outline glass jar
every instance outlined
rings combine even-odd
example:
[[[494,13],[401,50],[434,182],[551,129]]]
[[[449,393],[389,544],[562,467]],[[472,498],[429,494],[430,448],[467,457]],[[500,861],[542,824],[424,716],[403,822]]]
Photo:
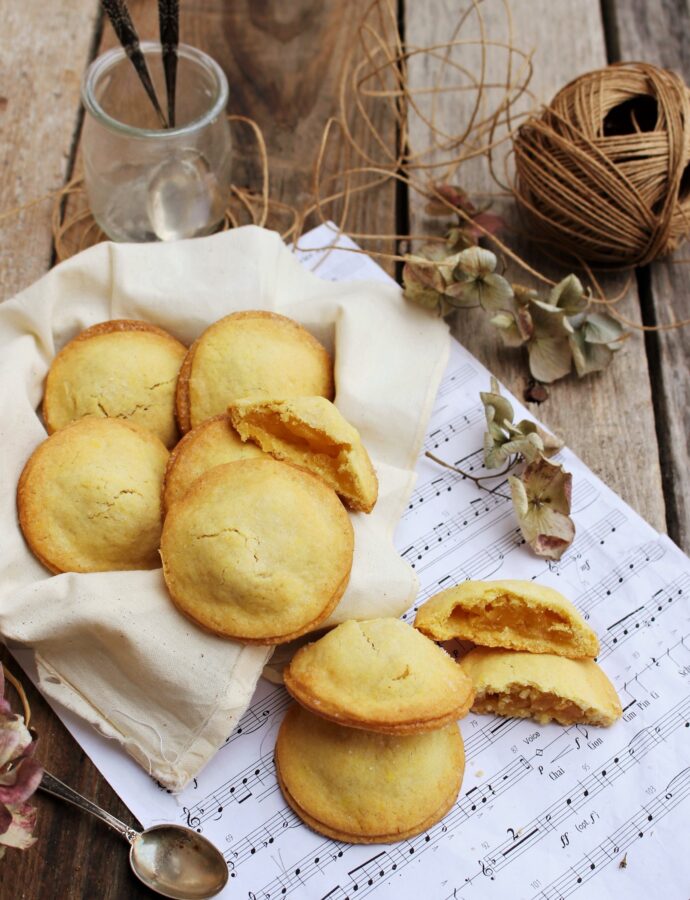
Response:
[[[113,240],[138,242],[187,238],[212,233],[221,225],[230,189],[231,135],[225,111],[229,89],[224,73],[212,58],[191,46],[178,45],[175,128],[164,130],[132,64],[122,48],[113,49],[98,57],[86,71],[82,84],[82,98],[86,111],[81,145],[87,194],[96,224]],[[167,108],[161,45],[146,41],[141,45],[162,109]]]

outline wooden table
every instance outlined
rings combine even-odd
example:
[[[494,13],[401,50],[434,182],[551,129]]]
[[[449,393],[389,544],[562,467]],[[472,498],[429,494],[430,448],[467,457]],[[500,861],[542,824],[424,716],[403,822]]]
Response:
[[[338,74],[368,0],[292,0],[182,0],[182,39],[212,54],[224,68],[230,81],[230,111],[254,117],[263,130],[271,157],[271,197],[298,206],[310,191],[313,153],[327,117],[335,112]],[[687,466],[690,331],[636,333],[606,372],[578,383],[574,378],[558,383],[536,413],[576,451],[586,463],[657,529],[668,532],[686,551],[690,548],[690,473]],[[3,2],[3,52],[0,61],[0,212],[56,191],[70,178],[77,163],[80,131],[79,80],[88,61],[114,41],[93,0],[25,0],[21,4]],[[618,59],[647,61],[676,69],[690,82],[690,55],[685,38],[690,26],[689,0],[512,0],[516,43],[525,49],[536,48],[532,89],[544,101],[575,75]],[[0,866],[1,898],[130,898],[151,896],[129,873],[124,845],[88,818],[39,794],[38,842],[30,852],[10,851]],[[46,272],[54,262],[49,203],[44,201],[1,221],[0,299],[8,298]],[[133,818],[35,690],[28,690],[39,735],[39,757],[57,775],[128,822]],[[663,261],[638,272],[630,287],[625,309],[648,324],[668,322],[671,305],[678,319],[690,316],[690,287],[684,266]],[[422,200],[392,186],[374,204],[355,198],[351,222],[356,230],[384,234],[416,232],[426,227]],[[495,335],[480,318],[463,314],[454,325],[455,334],[520,397],[527,382],[525,362],[519,354],[502,352]],[[397,11],[408,44],[420,46],[446,41],[463,5],[445,0],[398,0]],[[151,0],[130,0],[131,12],[143,38],[156,36],[156,4]],[[256,173],[247,144],[239,137],[237,182],[255,180]],[[485,0],[484,13],[489,29],[505,21],[499,0]],[[459,178],[469,192],[487,189],[482,176],[469,166]],[[410,64],[410,80],[419,87],[430,77],[420,62]],[[395,123],[384,118],[378,125],[393,139]],[[447,102],[440,113],[450,121],[457,112]],[[423,139],[412,129],[410,143]],[[618,282],[604,282],[611,291]]]

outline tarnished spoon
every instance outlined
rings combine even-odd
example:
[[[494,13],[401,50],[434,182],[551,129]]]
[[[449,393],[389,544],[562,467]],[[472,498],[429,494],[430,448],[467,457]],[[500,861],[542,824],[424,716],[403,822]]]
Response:
[[[211,842],[194,831],[183,826],[171,824],[156,825],[140,833],[128,826],[71,788],[46,771],[39,787],[44,791],[70,803],[100,819],[126,839],[130,845],[130,864],[134,873],[146,886],[164,896],[176,900],[200,900],[214,896],[223,889],[228,879],[227,865],[222,855]]]

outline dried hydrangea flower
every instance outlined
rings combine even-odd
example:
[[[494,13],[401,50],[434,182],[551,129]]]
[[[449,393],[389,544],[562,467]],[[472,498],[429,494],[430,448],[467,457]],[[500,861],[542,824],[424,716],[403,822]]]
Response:
[[[509,308],[513,293],[512,287],[505,278],[495,273],[497,262],[496,254],[475,245],[457,254],[457,260],[454,271],[455,282],[446,288],[446,295],[452,298],[451,302],[460,307],[469,307],[480,306],[490,312],[496,312]]]
[[[572,475],[564,471],[562,467],[541,457],[526,467],[521,476],[509,476],[513,503],[523,536],[528,544],[538,556],[558,561],[573,541],[575,534],[575,526],[570,516],[572,481]]]
[[[27,801],[41,783],[43,768],[32,758],[36,744],[24,721],[23,717],[12,713],[10,706],[4,698],[4,675],[0,665],[0,858],[4,853],[5,847],[25,849],[33,845],[35,839],[32,834],[36,818],[36,811]]]

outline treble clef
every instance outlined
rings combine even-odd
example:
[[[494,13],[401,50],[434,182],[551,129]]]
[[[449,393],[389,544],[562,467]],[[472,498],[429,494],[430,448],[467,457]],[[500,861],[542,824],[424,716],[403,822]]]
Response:
[[[200,832],[201,830],[200,826],[202,822],[198,816],[194,816],[188,808],[183,806],[183,812],[186,816],[186,822],[188,827],[195,829]]]
[[[478,860],[482,870],[482,874],[488,877],[493,877],[493,870],[491,866],[487,866],[484,861]]]

